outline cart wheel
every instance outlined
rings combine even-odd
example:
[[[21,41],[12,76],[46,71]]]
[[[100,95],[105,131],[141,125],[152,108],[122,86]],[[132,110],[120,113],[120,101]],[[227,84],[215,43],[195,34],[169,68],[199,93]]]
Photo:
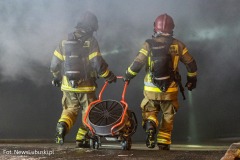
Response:
[[[93,149],[93,142],[94,144],[93,139],[91,139],[89,140],[90,146],[90,148]]]
[[[130,150],[132,145],[132,143],[131,138],[126,138],[128,139],[123,140],[121,144],[122,146],[122,150]]]
[[[93,149],[99,149],[99,143],[97,137],[96,137],[92,139],[90,139],[90,148]]]

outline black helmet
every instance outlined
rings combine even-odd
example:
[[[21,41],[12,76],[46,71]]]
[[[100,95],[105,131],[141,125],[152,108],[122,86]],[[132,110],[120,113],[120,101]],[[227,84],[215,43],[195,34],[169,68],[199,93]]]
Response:
[[[98,20],[96,16],[97,15],[95,15],[92,13],[88,11],[84,13],[83,17],[79,23],[77,24],[76,28],[78,29],[82,29],[87,32],[93,32],[98,30]]]

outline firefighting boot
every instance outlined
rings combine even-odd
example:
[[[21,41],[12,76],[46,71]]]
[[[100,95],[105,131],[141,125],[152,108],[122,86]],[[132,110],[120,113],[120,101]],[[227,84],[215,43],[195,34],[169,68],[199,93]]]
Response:
[[[170,145],[169,144],[157,143],[157,144],[159,148],[159,150],[170,150]]]
[[[67,128],[67,124],[64,122],[58,122],[56,128],[56,133],[55,142],[58,144],[63,145],[64,141],[64,138],[66,134]]]
[[[78,132],[76,136],[76,148],[90,148],[90,143],[88,134],[87,130],[83,128],[79,128]]]
[[[76,140],[76,148],[90,148],[90,144],[89,139],[85,139],[81,140]]]
[[[153,121],[147,120],[149,121],[145,122],[145,126],[144,127],[147,134],[146,137],[146,146],[149,148],[154,148],[155,146],[155,141],[156,127],[155,123]]]

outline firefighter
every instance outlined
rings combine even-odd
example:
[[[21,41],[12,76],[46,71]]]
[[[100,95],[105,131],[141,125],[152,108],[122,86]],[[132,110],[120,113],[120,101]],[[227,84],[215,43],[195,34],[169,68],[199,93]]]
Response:
[[[55,86],[60,86],[63,93],[62,102],[63,110],[60,118],[58,121],[56,128],[56,137],[55,141],[59,144],[63,144],[65,135],[68,133],[73,126],[77,118],[79,110],[82,112],[82,122],[77,134],[76,139],[76,143],[77,147],[86,148],[90,147],[89,140],[87,136],[87,127],[83,123],[83,119],[88,106],[92,101],[96,100],[96,96],[95,93],[97,86],[95,82],[98,76],[106,79],[109,83],[116,82],[116,77],[113,72],[108,69],[108,65],[105,61],[101,55],[98,43],[93,34],[98,28],[98,22],[97,18],[93,13],[89,12],[85,12],[81,20],[77,25],[75,31],[69,34],[67,38],[61,41],[59,45],[54,52],[53,55],[50,68],[54,78],[53,77],[52,84]]]
[[[157,144],[160,150],[170,150],[171,138],[173,127],[174,117],[179,107],[178,100],[178,87],[181,86],[180,80],[181,80],[178,68],[179,61],[185,65],[187,70],[187,80],[186,87],[191,91],[196,88],[197,76],[197,66],[195,60],[189,53],[187,48],[181,41],[174,38],[173,37],[174,22],[171,16],[167,14],[163,14],[158,16],[154,22],[154,33],[151,39],[145,41],[131,65],[127,68],[124,80],[129,81],[134,78],[144,65],[146,65],[146,75],[144,79],[144,98],[141,103],[142,117],[142,125],[146,133],[146,146],[149,148],[155,148],[155,140],[157,137]],[[163,112],[160,122],[157,116],[159,112]]]

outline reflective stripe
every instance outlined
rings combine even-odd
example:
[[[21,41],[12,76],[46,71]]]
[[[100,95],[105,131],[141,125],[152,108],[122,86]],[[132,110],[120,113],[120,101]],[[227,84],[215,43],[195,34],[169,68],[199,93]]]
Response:
[[[80,86],[76,88],[72,88],[67,79],[66,76],[63,76],[63,78],[61,88],[62,91],[66,91],[79,92],[92,92],[96,90],[96,86],[82,86],[82,87]]]
[[[96,90],[96,87],[95,86],[87,87],[83,87],[73,88],[70,86],[66,86],[62,85],[61,88],[61,90],[65,91],[80,92],[92,92]]]
[[[85,134],[86,136],[87,131],[80,128],[79,128],[78,132],[76,136],[76,140],[81,140],[85,139]]]
[[[128,72],[132,75],[136,76],[137,74],[137,73],[132,71],[129,66],[128,68]]]
[[[150,83],[152,84],[152,77],[148,71],[146,78],[147,77],[145,82],[144,83],[148,82],[147,83],[149,82]],[[147,84],[147,86],[148,86],[148,85]]]
[[[170,48],[170,52],[173,53],[174,53],[173,69],[175,72],[178,66],[179,58],[178,45],[171,45]]]
[[[176,71],[178,64],[179,60],[179,56],[177,54],[174,58],[174,63],[173,70]]]
[[[157,136],[157,143],[170,144],[171,144],[171,134],[162,132],[159,132]]]
[[[166,144],[171,144],[171,140],[161,139],[163,138],[157,138],[157,143]]]
[[[148,60],[148,65],[150,72],[152,69],[151,57],[149,55]]]
[[[65,45],[66,44],[77,44],[77,41],[73,41],[63,40],[62,43],[64,47]]]
[[[107,69],[104,73],[99,76],[102,77],[104,78],[107,77],[110,71]]]
[[[56,49],[54,52],[54,55],[62,61],[64,60],[64,58],[62,54],[60,54]]]
[[[159,88],[150,86],[146,86],[145,84],[144,89],[145,91],[158,92],[162,92]],[[170,86],[166,92],[174,92],[178,91],[178,87],[176,87],[170,88]]]
[[[189,51],[187,50],[189,49],[185,48],[183,50],[182,56],[183,55]]]
[[[67,124],[68,128],[68,130],[72,128],[73,124],[73,123],[72,119],[68,116],[66,115],[62,115],[58,121],[59,122],[65,122]]]
[[[156,126],[160,125],[159,124],[158,119],[156,116],[150,115],[150,116],[146,118],[149,120],[155,122]]]
[[[148,51],[144,49],[140,49],[142,50],[138,51],[146,56],[148,56]]]
[[[188,72],[187,75],[191,77],[197,76],[197,72],[193,72],[193,73]]]
[[[166,77],[154,78],[156,80],[162,80],[169,79],[171,77],[169,76],[164,76]]]
[[[101,56],[101,53],[97,52],[94,52],[89,55],[89,60],[90,60],[97,56]]]
[[[69,58],[78,58],[80,56],[74,55],[70,55]]]
[[[67,71],[64,73],[75,74],[80,73],[80,71]]]
[[[159,138],[160,136],[166,138],[170,138],[171,136],[171,134],[163,132],[159,132],[158,134]]]

